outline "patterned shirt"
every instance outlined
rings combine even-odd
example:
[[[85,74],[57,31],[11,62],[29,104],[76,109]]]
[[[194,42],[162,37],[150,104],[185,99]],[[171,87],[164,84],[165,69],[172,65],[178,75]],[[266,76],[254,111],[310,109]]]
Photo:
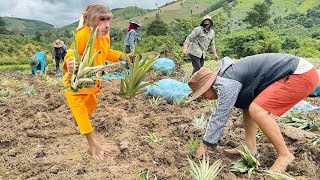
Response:
[[[209,45],[210,47],[214,47],[215,43],[214,39],[215,35],[214,36],[214,32],[211,28],[209,31],[205,30],[202,26],[197,26],[186,39],[185,41],[188,45],[188,53],[201,59],[202,55],[204,59],[205,57],[205,53],[208,49]]]
[[[135,43],[138,43],[139,39],[139,36],[137,32],[133,29],[131,29],[127,34],[125,40],[125,44],[126,46],[130,46],[130,47],[131,52],[134,48]]]

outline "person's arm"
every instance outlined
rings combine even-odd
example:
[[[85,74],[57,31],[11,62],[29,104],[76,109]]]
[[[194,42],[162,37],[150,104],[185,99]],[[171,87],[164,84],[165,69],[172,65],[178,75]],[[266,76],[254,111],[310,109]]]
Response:
[[[39,60],[41,61],[39,62],[41,66],[41,72],[44,73],[45,69],[45,54],[42,59],[43,60]]]
[[[195,28],[191,33],[192,34],[189,34],[185,41],[183,45],[183,53],[186,54],[187,54],[188,50],[188,46],[190,43],[191,42],[195,41],[195,40],[199,35],[201,31],[201,28],[199,27]]]
[[[215,60],[217,61],[218,59],[218,57],[215,46],[215,36],[213,31],[213,38],[210,43],[209,46],[211,47],[211,51],[213,55]]]
[[[230,79],[225,78],[217,77],[216,83],[215,83],[218,90],[218,95],[217,106],[215,112],[212,113],[206,129],[206,132],[203,139],[203,143],[208,146],[215,147],[220,139],[230,113],[237,99],[239,93],[242,87],[242,85],[240,82]]]

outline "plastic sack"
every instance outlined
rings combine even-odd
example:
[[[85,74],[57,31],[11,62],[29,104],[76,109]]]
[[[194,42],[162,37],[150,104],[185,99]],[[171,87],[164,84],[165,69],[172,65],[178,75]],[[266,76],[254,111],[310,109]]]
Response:
[[[318,86],[309,96],[313,97],[318,96],[320,96],[320,84],[318,84]],[[320,78],[320,70],[318,70],[318,74]]]
[[[310,111],[315,110],[320,111],[320,107],[314,106],[310,103],[304,100],[302,100],[290,109],[289,110],[288,112],[301,111]]]
[[[159,70],[163,73],[166,74],[170,72],[173,72],[174,70],[175,65],[174,61],[166,58],[160,58],[158,59],[157,59],[155,63],[151,68],[151,69],[155,69]]]
[[[154,83],[153,85],[150,85],[144,88],[145,94],[150,95],[156,97],[161,97],[168,101],[173,101],[176,99],[187,98],[188,96],[191,92],[191,90],[187,83],[180,82],[176,80],[172,79],[163,79],[159,81]]]

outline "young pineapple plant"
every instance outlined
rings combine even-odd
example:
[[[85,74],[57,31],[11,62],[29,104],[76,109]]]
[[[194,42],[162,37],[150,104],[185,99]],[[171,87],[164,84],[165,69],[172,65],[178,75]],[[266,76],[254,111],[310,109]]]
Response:
[[[173,102],[173,106],[174,105],[179,107],[184,106],[187,104],[186,99],[187,98],[177,98],[179,99],[175,99]]]
[[[83,54],[81,60],[78,53],[78,49],[75,36],[73,40],[74,49],[72,50],[74,54],[74,67],[72,75],[71,73],[70,86],[65,87],[65,90],[71,90],[77,93],[80,90],[86,88],[92,88],[92,86],[95,82],[97,80],[102,80],[100,79],[98,71],[99,71],[103,68],[111,65],[101,64],[103,65],[94,66],[96,55],[100,53],[100,49],[97,53],[94,48],[94,43],[96,36],[97,32],[97,28],[94,32],[91,28],[91,32],[87,43]]]
[[[318,145],[316,144],[320,143],[320,136],[318,136],[314,135],[312,139],[311,140],[311,141],[313,145]]]
[[[147,171],[143,172],[145,171],[142,171],[138,173],[139,179],[140,180],[151,180],[150,175],[149,177],[149,172]],[[154,175],[153,178],[153,180],[158,180],[158,179],[156,175]]]
[[[154,133],[148,133],[148,136],[147,134],[146,139],[152,142],[155,142],[156,143],[161,141],[163,139],[159,139]]]
[[[216,111],[215,110],[217,105],[217,101],[215,100],[207,100],[205,103],[205,105],[210,112]]]
[[[281,121],[286,124],[297,128],[300,129],[318,130],[320,126],[317,122],[317,121],[314,117],[306,116],[295,113],[289,113],[291,114],[286,114],[286,115],[280,118],[280,122]]]
[[[189,158],[188,159],[189,165],[189,169],[191,176],[193,180],[214,180],[217,176],[219,172],[220,172],[222,168],[220,167],[222,162],[220,159],[216,161],[211,165],[210,166],[209,157],[207,159],[205,155],[204,155],[202,159],[202,160],[199,161],[200,164],[199,165],[195,162]]]
[[[262,131],[260,130],[262,129],[258,129],[256,132],[256,140],[259,141],[263,138],[264,135]]]
[[[206,114],[202,113],[201,117],[194,116],[193,125],[196,129],[204,129],[206,128],[206,124],[205,115]]]
[[[149,99],[149,102],[151,105],[155,105],[156,106],[160,104],[163,99],[164,98],[159,97],[155,98],[156,97],[151,97],[153,98]]]
[[[199,142],[198,138],[192,137],[188,140],[187,149],[192,153],[190,154],[194,155],[197,149],[200,145],[200,140]]]
[[[268,171],[263,171],[267,174],[266,175],[270,176],[273,180],[294,180],[296,179],[292,177],[288,174],[286,173],[282,174],[284,173],[279,173],[272,171],[266,170]]]
[[[30,96],[36,96],[37,94],[37,92],[33,86],[28,86],[30,85],[23,84],[21,87],[21,89],[22,93]]]
[[[129,70],[126,69],[124,65],[121,64],[122,70],[123,68],[125,78],[121,80],[120,88],[120,92],[119,95],[124,98],[129,99],[131,99],[137,95],[143,92],[142,89],[147,86],[153,84],[148,82],[143,82],[147,74],[147,73],[154,64],[155,63],[157,58],[159,58],[157,54],[154,58],[148,59],[146,58],[140,61],[141,57],[140,53],[138,53],[138,49],[139,48],[135,47],[134,54],[136,54],[135,58],[133,63],[132,64],[130,58],[126,57],[127,58],[127,62],[129,66]]]
[[[249,178],[258,168],[260,165],[259,161],[252,155],[250,151],[246,145],[242,144],[243,148],[243,152],[242,150],[238,150],[242,157],[241,159],[236,162],[232,163],[230,167],[229,168],[230,171],[233,172],[247,173]]]

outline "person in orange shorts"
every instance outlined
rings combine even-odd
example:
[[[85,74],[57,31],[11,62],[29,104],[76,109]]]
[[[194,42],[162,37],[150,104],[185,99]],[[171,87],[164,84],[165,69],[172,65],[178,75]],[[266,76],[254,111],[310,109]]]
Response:
[[[242,109],[243,118],[243,122],[245,133],[244,142],[253,154],[257,154],[256,141],[256,133],[258,126],[276,149],[277,157],[270,170],[277,172],[282,172],[294,160],[294,156],[290,152],[287,147],[278,125],[270,113],[280,116],[301,100],[306,97],[318,86],[319,78],[317,71],[310,62],[304,59],[293,55],[276,53],[265,53],[246,57],[235,63],[227,56],[222,59],[220,70],[217,72],[213,72],[208,69],[203,67],[192,76],[188,84],[192,90],[193,94],[189,102],[201,96],[206,99],[217,99],[217,107],[210,117],[203,140],[203,144],[196,150],[196,158],[201,158],[207,151],[207,147],[216,147],[219,141],[228,118],[233,106]],[[235,153],[243,147],[240,146],[233,149],[225,150],[230,153]]]
[[[96,57],[94,66],[103,64],[105,60],[115,62],[119,60],[125,61],[126,57],[121,52],[110,49],[110,38],[109,33],[112,22],[112,12],[106,5],[98,3],[94,3],[88,5],[83,13],[78,26],[75,38],[77,45],[80,58],[84,52],[87,43],[91,32],[91,27],[94,31],[98,27],[97,35],[94,44],[95,51],[102,50]],[[89,149],[94,159],[103,160],[105,157],[105,150],[99,143],[94,134],[92,126],[89,117],[92,114],[98,103],[96,95],[97,93],[101,92],[101,82],[97,80],[96,82],[92,84],[92,88],[88,88],[82,89],[75,93],[71,90],[66,90],[65,93],[66,99],[80,130],[80,133],[85,135],[89,145]],[[68,86],[69,84],[68,80],[73,72],[74,67],[74,54],[72,51],[68,51],[64,60],[63,68],[65,72],[65,77],[64,86]],[[74,49],[74,44],[72,44],[70,49]],[[132,53],[127,55],[132,59]]]

